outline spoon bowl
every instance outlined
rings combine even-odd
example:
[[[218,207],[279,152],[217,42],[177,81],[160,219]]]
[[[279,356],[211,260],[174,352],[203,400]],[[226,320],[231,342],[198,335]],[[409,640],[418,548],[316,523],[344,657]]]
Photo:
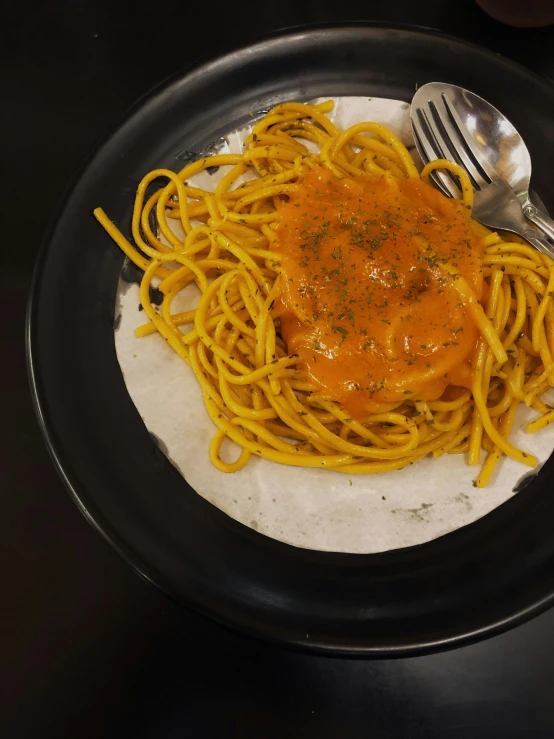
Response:
[[[536,224],[549,238],[554,238],[554,222],[549,219],[544,205],[535,192],[529,190],[532,171],[531,157],[523,139],[511,122],[491,104],[473,92],[452,84],[433,82],[418,88],[412,104],[412,110],[419,99],[423,100],[435,96],[446,96],[464,125],[472,141],[472,145],[494,170],[497,176],[511,187],[516,195],[526,217]]]

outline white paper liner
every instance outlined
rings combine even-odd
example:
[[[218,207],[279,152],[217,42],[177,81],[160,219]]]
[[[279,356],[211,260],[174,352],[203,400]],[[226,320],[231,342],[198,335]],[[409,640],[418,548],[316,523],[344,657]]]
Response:
[[[120,317],[115,335],[117,355],[129,393],[148,430],[159,439],[166,454],[196,492],[230,516],[261,533],[292,545],[319,550],[355,553],[376,553],[426,542],[477,520],[510,498],[514,487],[529,469],[507,458],[502,459],[487,489],[475,489],[472,483],[480,468],[467,466],[465,455],[446,455],[437,460],[427,458],[403,470],[377,475],[348,475],[332,471],[284,466],[253,456],[244,470],[231,474],[220,473],[209,462],[208,447],[215,429],[204,407],[201,391],[191,370],[158,334],[137,340],[133,329],[145,322],[145,314],[139,310],[138,286],[120,281],[116,302],[116,312]],[[335,98],[336,108],[329,116],[341,130],[360,121],[374,121],[385,124],[408,146],[413,146],[408,104],[384,98]],[[517,414],[511,440],[544,462],[554,447],[554,425],[534,435],[525,434],[524,425],[535,413],[521,406]],[[226,144],[218,152],[239,152],[250,127],[229,134]],[[221,168],[214,174],[202,173],[189,181],[212,190],[228,168]],[[175,303],[175,311],[193,307],[197,298],[196,288],[191,288]],[[234,448],[229,459],[237,457]]]

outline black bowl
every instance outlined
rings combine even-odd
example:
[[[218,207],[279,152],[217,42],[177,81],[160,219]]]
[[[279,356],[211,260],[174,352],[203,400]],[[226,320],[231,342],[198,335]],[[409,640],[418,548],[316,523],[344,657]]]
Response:
[[[134,190],[142,175],[157,165],[180,169],[176,154],[184,150],[202,151],[209,143],[248,120],[251,114],[281,101],[339,94],[389,97],[410,101],[416,86],[434,80],[456,83],[479,94],[505,113],[525,137],[535,163],[533,185],[548,206],[554,208],[554,87],[526,69],[478,47],[433,32],[356,24],[334,28],[300,30],[259,42],[177,76],[145,97],[94,151],[70,187],[38,259],[28,317],[28,351],[32,390],[42,429],[56,465],[81,511],[138,572],[177,600],[242,631],[298,647],[330,653],[387,656],[441,649],[484,637],[521,622],[551,605],[554,593],[554,528],[553,463],[547,463],[528,487],[481,520],[427,544],[375,555],[350,555],[301,550],[267,538],[230,519],[195,493],[156,447],[126,391],[114,349],[114,299],[123,256],[92,217],[92,209],[99,204],[128,231]]]

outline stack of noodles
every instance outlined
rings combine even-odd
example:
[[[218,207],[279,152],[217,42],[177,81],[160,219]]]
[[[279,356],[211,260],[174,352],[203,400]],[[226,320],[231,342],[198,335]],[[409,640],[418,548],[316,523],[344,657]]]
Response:
[[[450,169],[459,179],[469,214],[474,193],[464,171],[445,159],[427,165],[420,175],[407,149],[393,133],[377,123],[359,123],[341,133],[325,115],[334,107],[332,101],[311,106],[299,103],[280,104],[254,125],[242,153],[208,156],[186,166],[180,173],[158,168],[145,176],[138,187],[133,211],[131,244],[99,207],[93,214],[121,249],[144,272],[139,296],[149,322],[135,330],[140,338],[158,332],[194,371],[208,412],[217,429],[210,446],[210,461],[224,473],[243,469],[253,454],[283,464],[331,469],[350,474],[378,473],[402,468],[428,456],[468,453],[469,464],[479,464],[483,448],[487,455],[475,485],[485,487],[500,457],[504,454],[533,467],[537,459],[514,447],[508,440],[518,406],[523,402],[540,414],[527,425],[527,432],[534,433],[554,421],[554,411],[540,399],[554,383],[554,270],[552,261],[515,237],[506,240],[473,221],[471,226],[484,242],[484,287],[482,305],[464,280],[454,280],[468,312],[479,327],[480,336],[472,362],[472,388],[459,393],[455,400],[408,401],[355,421],[339,405],[315,389],[298,368],[298,357],[289,355],[279,332],[279,320],[272,317],[272,307],[281,290],[280,255],[274,248],[281,207],[302,176],[316,165],[325,165],[337,178],[367,173],[387,177],[420,177],[427,182],[434,168]],[[189,185],[188,180],[206,168],[230,166],[213,192]],[[196,310],[172,313],[172,304],[178,293],[194,282],[201,294]],[[220,457],[222,443],[226,436],[242,448],[236,461],[229,463]],[[153,281],[165,297],[159,309],[151,304],[149,289]],[[149,184],[163,177],[167,183],[145,200]],[[176,219],[182,228],[182,237],[177,236],[168,219]],[[249,170],[255,178],[235,184]],[[446,263],[441,269],[453,280]],[[150,226],[154,216],[158,232]],[[310,149],[301,141],[314,143]]]

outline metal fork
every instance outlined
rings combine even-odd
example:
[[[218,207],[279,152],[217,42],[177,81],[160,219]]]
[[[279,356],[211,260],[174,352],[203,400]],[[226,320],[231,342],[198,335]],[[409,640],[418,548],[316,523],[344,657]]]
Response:
[[[412,127],[417,147],[425,163],[437,159],[447,159],[457,163],[465,169],[474,187],[474,204],[472,214],[475,219],[495,230],[503,230],[515,233],[554,260],[554,245],[530,227],[515,192],[498,174],[473,143],[470,134],[446,95],[431,91],[422,98],[415,95],[411,113]],[[434,183],[449,197],[460,197],[461,192],[457,178],[449,173],[435,171],[432,176]]]

